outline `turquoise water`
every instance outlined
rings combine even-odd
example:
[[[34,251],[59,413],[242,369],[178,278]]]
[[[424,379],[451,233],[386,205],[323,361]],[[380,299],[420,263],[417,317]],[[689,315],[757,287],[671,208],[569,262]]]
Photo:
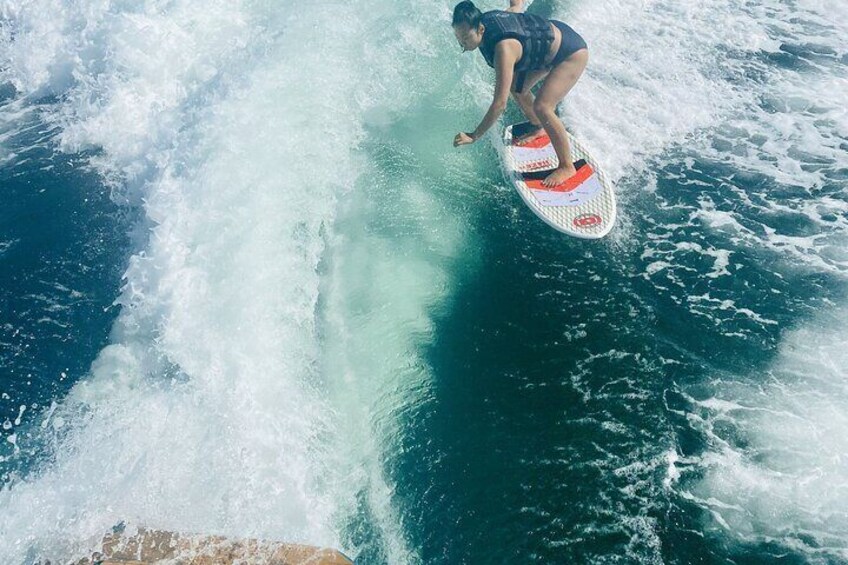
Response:
[[[549,229],[526,208],[500,172],[494,137],[459,151],[449,141],[481,118],[491,92],[491,75],[477,55],[461,55],[447,25],[452,5],[440,2],[325,2],[288,8],[262,1],[76,2],[1,2],[3,77],[0,243],[0,420],[0,557],[11,564],[85,553],[115,524],[284,540],[337,547],[361,563],[840,563],[848,560],[846,285],[848,229],[845,15],[842,5],[811,0],[733,4],[718,0],[640,3],[536,1],[530,10],[567,20],[587,38],[592,53],[588,72],[563,106],[564,122],[604,162],[616,184],[622,218],[611,236],[597,243],[569,239]]]

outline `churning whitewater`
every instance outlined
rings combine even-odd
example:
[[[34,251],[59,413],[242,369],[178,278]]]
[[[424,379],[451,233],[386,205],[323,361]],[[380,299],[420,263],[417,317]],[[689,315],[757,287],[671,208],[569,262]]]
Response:
[[[769,563],[837,563],[848,560],[848,358],[844,328],[848,313],[848,110],[848,8],[839,2],[690,0],[645,2],[536,0],[528,11],[568,22],[586,38],[591,53],[588,71],[560,109],[564,120],[612,175],[620,205],[619,226],[602,242],[576,241],[551,231],[527,210],[504,176],[492,141],[456,151],[451,137],[474,126],[491,100],[492,75],[478,53],[461,54],[449,27],[453,2],[396,0],[283,3],[264,0],[0,0],[0,306],[0,562],[20,564],[86,558],[116,525],[282,541],[337,548],[361,563]],[[507,1],[480,0],[481,9],[505,8]]]

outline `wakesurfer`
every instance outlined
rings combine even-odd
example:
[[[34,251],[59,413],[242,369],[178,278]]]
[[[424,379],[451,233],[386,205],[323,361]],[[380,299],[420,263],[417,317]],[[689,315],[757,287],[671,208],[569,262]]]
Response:
[[[454,33],[464,52],[479,48],[489,66],[494,67],[496,74],[494,98],[485,116],[473,132],[456,134],[454,141],[454,147],[474,143],[495,123],[506,109],[510,93],[529,121],[522,131],[514,131],[518,144],[525,143],[547,132],[560,164],[542,183],[550,188],[559,185],[576,173],[565,127],[556,114],[556,106],[570,91],[583,73],[588,61],[588,49],[584,39],[569,26],[561,21],[545,19],[522,11],[524,0],[510,0],[510,6],[506,11],[496,10],[483,13],[469,0],[465,0],[455,6],[452,23]],[[541,80],[543,81],[535,97],[530,89]]]

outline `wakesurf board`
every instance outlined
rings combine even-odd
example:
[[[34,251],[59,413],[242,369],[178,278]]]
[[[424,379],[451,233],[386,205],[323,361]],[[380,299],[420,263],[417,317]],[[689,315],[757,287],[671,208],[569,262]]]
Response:
[[[557,230],[574,237],[586,239],[598,239],[608,234],[614,225],[616,217],[616,201],[612,186],[602,169],[581,143],[568,133],[572,157],[578,173],[556,187],[546,187],[541,183],[559,163],[548,134],[544,134],[527,142],[516,144],[513,137],[513,129],[521,130],[527,127],[525,123],[507,126],[504,131],[502,158],[504,167],[516,189],[526,204],[538,217]]]

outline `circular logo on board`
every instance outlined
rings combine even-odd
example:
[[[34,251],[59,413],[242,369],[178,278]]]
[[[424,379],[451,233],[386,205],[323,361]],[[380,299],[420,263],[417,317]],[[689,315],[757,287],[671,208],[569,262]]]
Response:
[[[603,219],[599,215],[595,214],[583,214],[577,217],[573,221],[573,225],[578,228],[585,229],[593,227],[599,225],[603,223]]]

